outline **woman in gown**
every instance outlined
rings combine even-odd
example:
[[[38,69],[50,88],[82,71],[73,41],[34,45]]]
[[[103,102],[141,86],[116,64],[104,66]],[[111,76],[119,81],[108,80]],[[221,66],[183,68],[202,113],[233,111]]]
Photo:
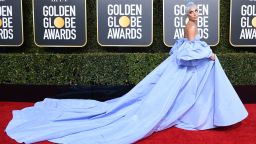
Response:
[[[31,107],[13,111],[13,118],[9,123],[6,129],[7,134],[18,142],[30,143],[47,140],[58,143],[69,144],[126,144],[133,143],[155,132],[163,130],[173,126],[183,129],[190,130],[202,130],[231,125],[241,121],[247,117],[248,113],[224,72],[216,56],[205,42],[200,41],[200,37],[197,33],[197,28],[196,23],[198,15],[198,11],[194,3],[190,2],[186,5],[186,10],[189,20],[185,29],[185,37],[177,40],[170,52],[170,56],[167,58],[142,80],[132,89],[127,93],[121,97],[102,102],[94,100],[64,99],[51,99],[47,98]]]

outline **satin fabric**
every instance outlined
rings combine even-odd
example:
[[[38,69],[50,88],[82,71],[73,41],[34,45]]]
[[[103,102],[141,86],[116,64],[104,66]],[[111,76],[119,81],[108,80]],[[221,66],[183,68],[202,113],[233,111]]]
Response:
[[[7,134],[18,142],[30,143],[47,140],[58,143],[69,144],[126,144],[133,143],[148,136],[154,132],[163,130],[173,126],[188,130],[202,130],[209,129],[221,126],[226,126],[234,124],[246,118],[248,114],[245,108],[223,70],[218,59],[214,61],[208,59],[213,52],[205,42],[201,41],[199,35],[192,41],[185,38],[178,39],[170,52],[170,56],[168,57],[133,88],[127,93],[121,97],[102,102],[88,99],[53,99],[47,98],[31,107],[13,111],[13,118],[9,123],[6,129]]]

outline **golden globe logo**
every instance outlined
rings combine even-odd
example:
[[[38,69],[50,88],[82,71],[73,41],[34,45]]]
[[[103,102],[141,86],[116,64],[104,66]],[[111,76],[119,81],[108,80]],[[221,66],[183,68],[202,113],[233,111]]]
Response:
[[[108,20],[108,30],[107,39],[141,39],[142,37],[142,14],[143,10],[142,8],[142,4],[127,4],[123,5],[119,4],[110,4],[107,6]]]
[[[75,5],[71,5],[61,6],[63,5],[58,6],[54,6],[50,5],[51,6],[43,6],[43,16],[44,16],[43,20],[44,34],[43,39],[48,40],[75,40],[76,38],[76,7]]]
[[[241,28],[240,37],[238,38],[243,39],[256,39],[256,6],[254,5],[242,5],[241,8],[241,23],[240,23],[242,30]]]
[[[13,8],[14,7],[10,6],[1,5],[0,8],[0,39],[6,40],[10,39],[11,41],[14,37],[13,30]]]
[[[163,0],[163,40],[165,45],[169,47],[172,47],[175,43],[176,40],[184,37],[184,29],[189,19],[185,11],[186,7],[183,0]],[[197,25],[199,34],[201,38],[211,46],[216,46],[219,42],[219,6],[220,1],[218,0],[206,0],[208,1],[193,0],[193,2],[197,5],[198,13]]]
[[[55,46],[64,47],[81,47],[85,45],[87,40],[87,32],[86,23],[87,25],[86,16],[86,0],[33,0],[33,10],[34,18],[33,16],[34,24],[34,39],[37,46],[42,47],[57,47]]]

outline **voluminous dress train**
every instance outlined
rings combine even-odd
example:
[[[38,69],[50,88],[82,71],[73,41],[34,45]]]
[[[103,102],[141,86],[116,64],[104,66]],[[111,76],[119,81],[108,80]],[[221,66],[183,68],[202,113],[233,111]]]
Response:
[[[30,143],[47,140],[58,143],[69,144],[126,144],[133,143],[155,132],[163,130],[174,126],[182,129],[191,130],[202,130],[209,129],[221,126],[226,126],[234,124],[246,118],[248,114],[245,108],[224,72],[217,57],[215,61],[208,59],[213,52],[205,42],[200,40],[200,36],[198,34],[195,39],[190,41],[186,38],[182,38],[176,41],[167,58],[127,93],[120,97],[102,102],[88,99],[53,99],[47,98],[42,101],[38,102],[33,106],[18,110],[13,111],[13,117],[6,129],[7,134],[18,142]]]

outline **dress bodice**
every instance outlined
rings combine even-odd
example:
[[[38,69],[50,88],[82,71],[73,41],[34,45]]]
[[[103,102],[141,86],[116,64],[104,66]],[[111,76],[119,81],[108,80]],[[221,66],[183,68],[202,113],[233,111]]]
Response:
[[[200,40],[201,38],[199,34],[195,34],[197,35],[195,37],[192,41],[196,40]],[[187,40],[188,42],[188,38],[184,37],[183,39]]]

